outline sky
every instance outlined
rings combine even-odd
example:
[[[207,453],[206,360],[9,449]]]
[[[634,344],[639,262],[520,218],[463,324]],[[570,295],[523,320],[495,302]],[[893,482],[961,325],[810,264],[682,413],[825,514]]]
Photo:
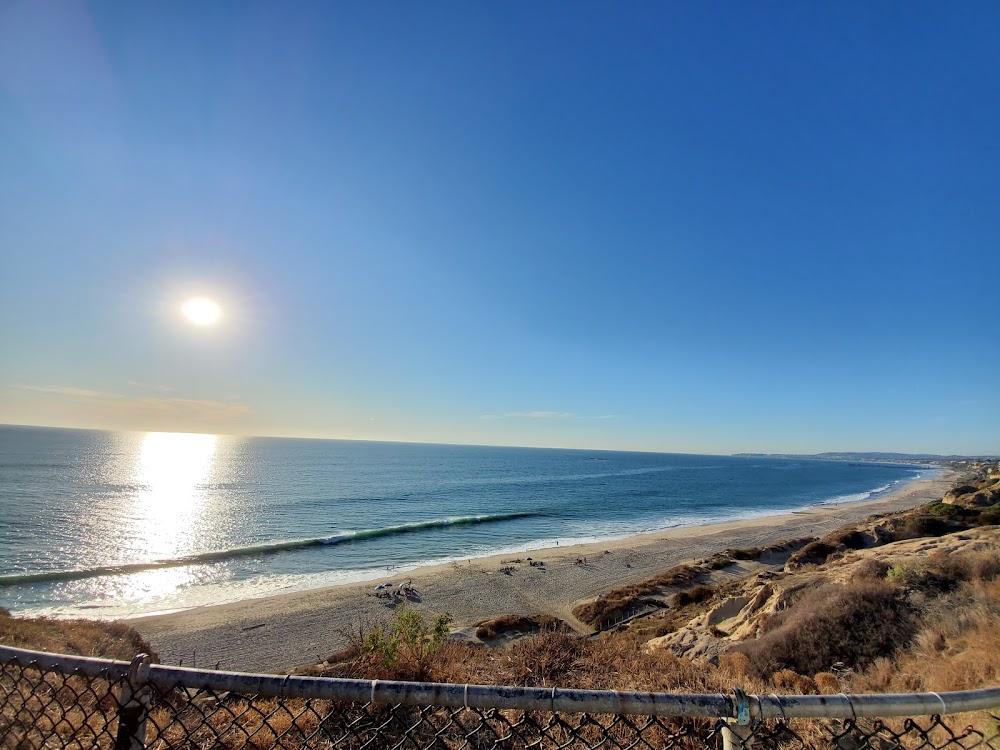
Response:
[[[0,0],[0,423],[123,429],[711,453],[855,450],[980,454],[1000,453],[1000,5],[995,3],[577,2],[134,3]],[[216,325],[193,326],[179,310],[192,297],[208,297],[222,308]]]

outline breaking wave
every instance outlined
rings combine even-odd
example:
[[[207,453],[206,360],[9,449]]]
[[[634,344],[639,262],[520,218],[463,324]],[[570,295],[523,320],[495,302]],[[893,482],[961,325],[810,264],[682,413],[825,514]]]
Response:
[[[78,580],[106,576],[122,575],[158,569],[219,562],[240,558],[262,556],[316,547],[336,545],[455,526],[483,524],[502,522],[523,518],[537,517],[543,514],[524,512],[520,513],[462,516],[407,523],[366,530],[341,532],[330,536],[272,542],[200,553],[152,561],[92,567],[92,568],[4,575],[0,576],[0,588],[27,584]]]

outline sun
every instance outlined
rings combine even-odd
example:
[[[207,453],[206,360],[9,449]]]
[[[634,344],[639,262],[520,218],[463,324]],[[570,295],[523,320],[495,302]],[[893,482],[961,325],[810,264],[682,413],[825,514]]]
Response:
[[[222,310],[216,302],[206,297],[198,297],[187,300],[182,306],[181,311],[182,315],[190,322],[197,326],[204,327],[210,326],[216,323],[220,319]]]

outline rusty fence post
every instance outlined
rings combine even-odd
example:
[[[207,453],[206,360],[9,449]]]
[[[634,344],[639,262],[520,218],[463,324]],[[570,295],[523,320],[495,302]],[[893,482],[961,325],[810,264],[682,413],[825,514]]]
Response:
[[[125,681],[122,686],[119,707],[119,722],[115,745],[115,750],[144,750],[146,738],[146,726],[151,693],[148,683],[150,662],[149,655],[139,654],[131,661]]]

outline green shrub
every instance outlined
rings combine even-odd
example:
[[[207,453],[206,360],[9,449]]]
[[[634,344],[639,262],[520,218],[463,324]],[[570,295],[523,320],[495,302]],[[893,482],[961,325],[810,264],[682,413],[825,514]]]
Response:
[[[447,614],[436,614],[428,625],[422,613],[404,606],[398,610],[389,626],[375,625],[364,636],[362,642],[362,651],[384,667],[391,667],[399,665],[412,669],[418,677],[426,674],[428,662],[441,647],[449,635],[449,625],[453,619]]]
[[[735,564],[735,559],[730,557],[725,553],[717,553],[712,556],[702,561],[700,564],[704,567],[710,570],[719,570],[731,566]]]
[[[957,524],[951,520],[937,516],[925,515],[914,515],[903,520],[902,524],[893,529],[893,535],[894,541],[926,537],[937,537],[965,527],[963,524]]]
[[[891,565],[885,575],[885,581],[905,586],[911,583],[916,578],[915,566],[900,562]]]
[[[969,514],[965,509],[955,505],[941,502],[935,502],[924,506],[923,511],[933,516],[954,519],[959,519]]]

